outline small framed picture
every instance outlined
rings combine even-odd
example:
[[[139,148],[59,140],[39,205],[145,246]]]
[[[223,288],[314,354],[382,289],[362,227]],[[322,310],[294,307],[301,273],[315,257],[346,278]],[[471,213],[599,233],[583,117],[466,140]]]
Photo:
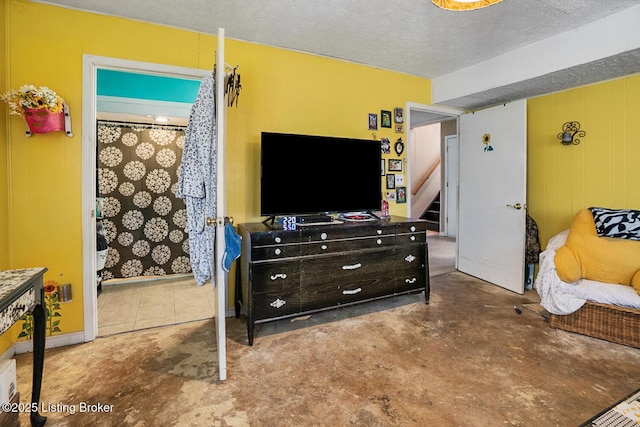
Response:
[[[381,110],[381,127],[386,128],[391,128],[392,126],[392,115],[391,111],[385,110]]]
[[[381,151],[383,154],[387,154],[391,152],[391,144],[389,138],[381,138]]]
[[[388,170],[391,171],[402,171],[402,159],[388,159]]]
[[[399,187],[405,186],[404,178],[404,174],[395,174],[395,184],[396,188]]]
[[[386,177],[386,188],[389,189],[395,189],[395,174],[387,174]]]
[[[395,127],[395,132],[398,133],[403,133],[404,131],[404,126],[401,124],[396,124]]]
[[[389,202],[395,202],[396,200],[396,192],[394,191],[387,191],[386,194],[386,200]]]
[[[400,124],[404,123],[404,118],[403,109],[398,107],[394,109],[394,121],[396,124]]]
[[[378,128],[378,118],[377,114],[371,113],[369,113],[368,116],[368,129],[371,130],[377,130]]]
[[[385,160],[383,159],[381,159],[381,176],[385,176],[385,168],[386,170],[385,165],[386,167],[385,163]]]
[[[396,190],[396,201],[398,204],[402,203],[406,203],[406,187],[397,187]]]

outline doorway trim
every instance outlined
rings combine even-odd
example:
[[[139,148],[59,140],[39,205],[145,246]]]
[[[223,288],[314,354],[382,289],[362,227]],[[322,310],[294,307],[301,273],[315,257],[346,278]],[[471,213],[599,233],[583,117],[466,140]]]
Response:
[[[187,78],[201,78],[211,73],[211,70],[184,67],[128,60],[84,54],[83,59],[82,82],[83,98],[82,119],[82,201],[81,205],[82,213],[82,245],[84,342],[94,341],[98,333],[96,256],[97,250],[96,221],[95,211],[97,174],[96,169],[96,147],[97,69],[113,69],[117,70]]]
[[[452,108],[418,103],[407,101],[406,104],[406,125],[405,123],[407,143],[409,143],[412,130],[411,123],[411,114],[412,110],[424,113],[428,113],[433,116],[430,120],[422,124],[436,123],[445,120],[453,118],[457,118],[466,112],[464,111]],[[405,216],[409,218],[411,217],[411,207],[412,183],[408,178],[410,174],[411,163],[409,157],[407,157],[406,168],[406,174],[407,180],[406,184],[407,190],[407,203]],[[459,124],[457,124],[456,134],[459,134]]]

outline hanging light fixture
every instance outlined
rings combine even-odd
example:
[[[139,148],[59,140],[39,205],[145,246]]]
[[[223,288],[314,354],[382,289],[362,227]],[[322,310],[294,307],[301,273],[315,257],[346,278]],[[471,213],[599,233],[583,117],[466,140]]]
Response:
[[[435,5],[439,7],[447,10],[458,11],[466,11],[478,9],[486,7],[498,3],[503,0],[431,0]]]

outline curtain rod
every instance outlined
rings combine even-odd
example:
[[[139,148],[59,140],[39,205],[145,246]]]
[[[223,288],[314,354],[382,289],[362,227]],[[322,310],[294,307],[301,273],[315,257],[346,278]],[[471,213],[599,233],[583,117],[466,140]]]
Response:
[[[135,128],[168,129],[182,130],[186,130],[187,126],[183,125],[161,124],[141,123],[121,121],[103,120],[97,120],[97,123],[110,126],[125,126]]]

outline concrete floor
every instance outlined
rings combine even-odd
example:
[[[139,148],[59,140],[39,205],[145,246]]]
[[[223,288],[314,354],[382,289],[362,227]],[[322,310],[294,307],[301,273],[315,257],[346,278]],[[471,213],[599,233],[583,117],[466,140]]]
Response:
[[[640,386],[640,350],[550,328],[543,316],[524,307],[519,315],[513,307],[539,301],[534,291],[518,295],[455,271],[432,277],[431,304],[425,305],[423,294],[408,295],[314,315],[305,319],[277,321],[257,328],[254,346],[247,346],[245,319],[227,318],[228,379],[221,384],[217,379],[213,320],[199,321],[98,338],[94,342],[47,350],[41,401],[62,410],[43,414],[49,417],[48,426],[430,426],[576,426]],[[30,399],[31,354],[16,355],[18,386],[23,402]],[[80,412],[81,403],[112,405],[110,413]],[[28,414],[20,414],[21,425],[28,426]]]

